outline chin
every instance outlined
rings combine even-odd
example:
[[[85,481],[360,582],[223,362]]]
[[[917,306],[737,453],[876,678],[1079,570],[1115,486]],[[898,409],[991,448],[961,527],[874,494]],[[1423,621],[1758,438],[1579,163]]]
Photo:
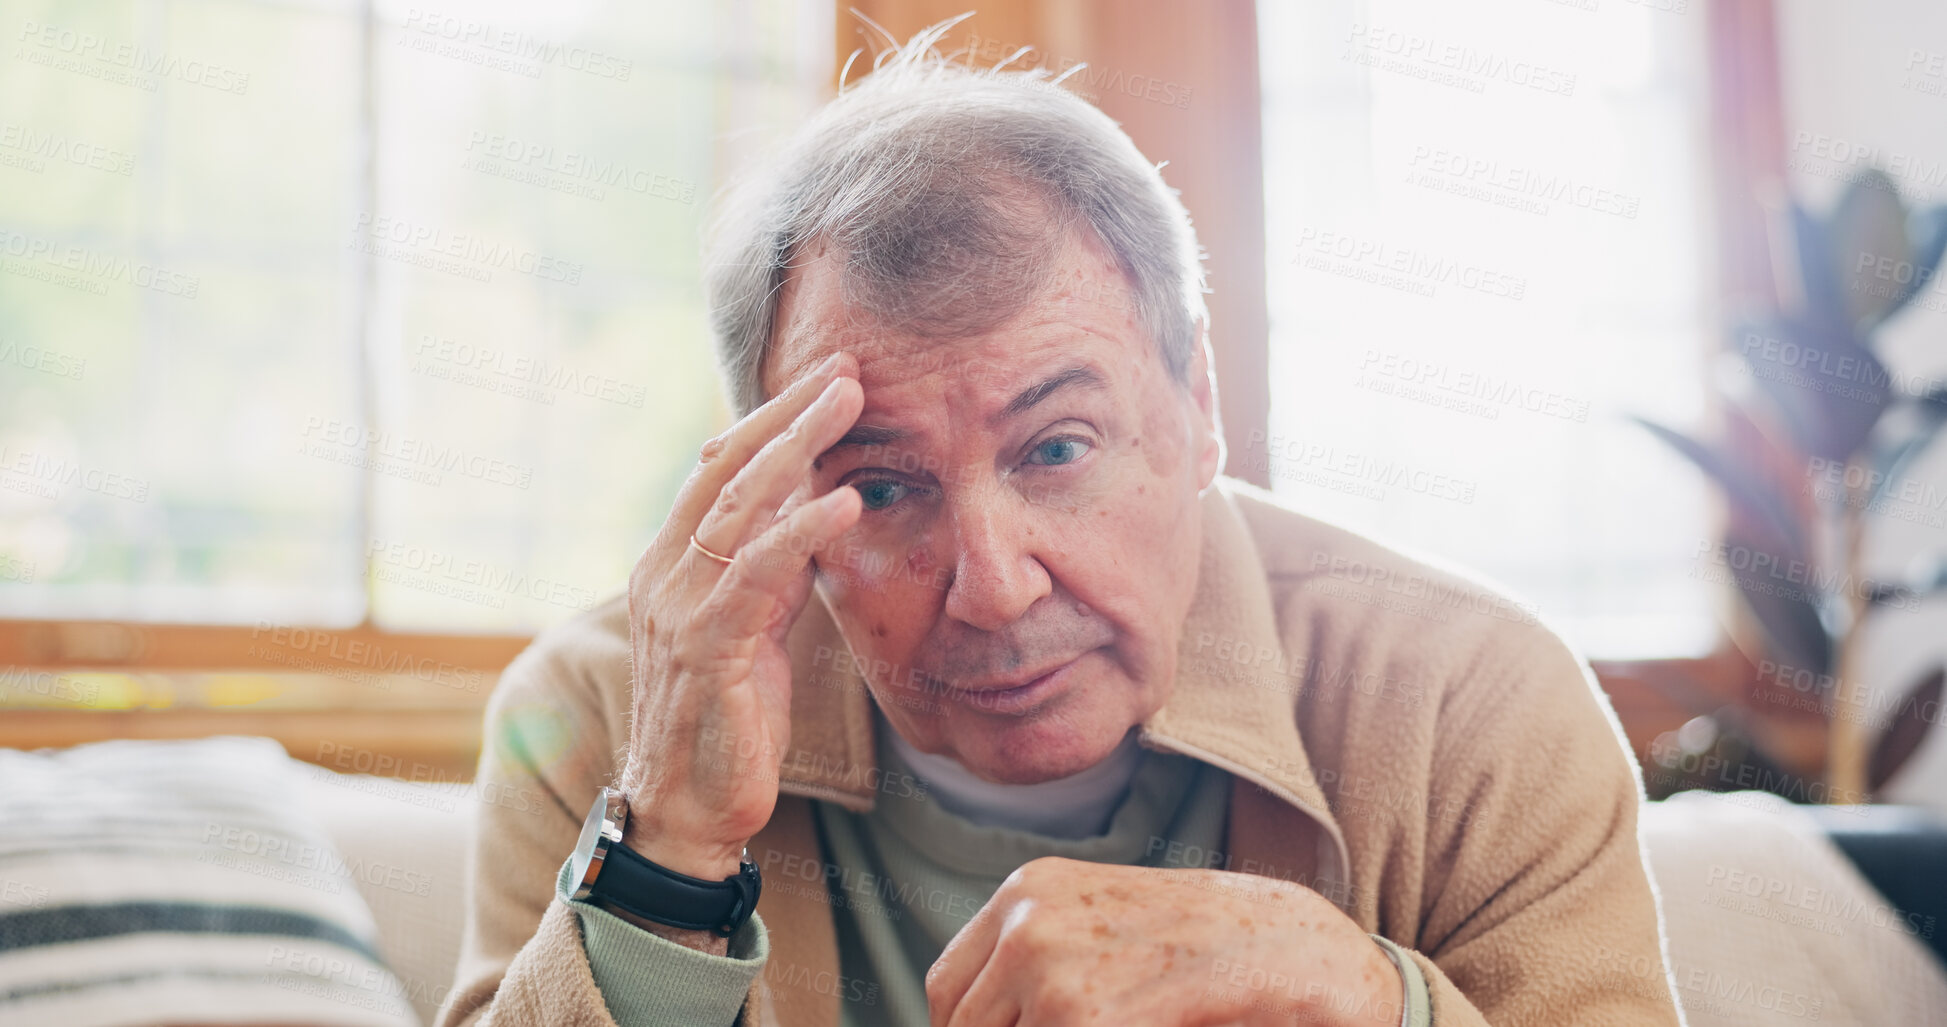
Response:
[[[1110,753],[1121,740],[1123,734],[1117,734],[1109,744],[1083,751],[1079,749],[1066,753],[1036,753],[1026,757],[1018,757],[1011,754],[978,761],[964,757],[960,760],[975,775],[993,782],[1012,785],[1037,784],[1077,774],[1098,763]]]
[[[1097,666],[1095,674],[1079,674],[1067,690],[1032,711],[997,713],[956,705],[935,727],[944,732],[944,748],[971,772],[984,779],[1005,784],[1033,784],[1069,776],[1092,767],[1107,757],[1144,716],[1133,684],[1118,674],[1102,674]],[[1074,669],[1081,672],[1090,661],[1079,661]]]

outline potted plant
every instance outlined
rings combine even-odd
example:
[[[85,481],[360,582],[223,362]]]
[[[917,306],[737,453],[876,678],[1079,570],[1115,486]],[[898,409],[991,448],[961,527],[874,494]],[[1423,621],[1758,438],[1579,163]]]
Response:
[[[1891,371],[1878,348],[1884,325],[1920,296],[1947,297],[1933,282],[1947,243],[1947,206],[1908,211],[1890,177],[1871,169],[1850,180],[1828,215],[1821,217],[1793,202],[1782,214],[1774,242],[1781,296],[1774,308],[1740,321],[1713,382],[1720,431],[1708,440],[1639,418],[1639,422],[1704,472],[1722,491],[1727,507],[1725,531],[1710,564],[1734,585],[1733,611],[1725,625],[1730,643],[1741,653],[1763,703],[1727,703],[1657,740],[1651,756],[1667,768],[1701,761],[1669,758],[1709,752],[1718,768],[1734,761],[1766,771],[1702,780],[1660,775],[1677,787],[1792,780],[1774,770],[1792,763],[1758,722],[1778,699],[1820,718],[1826,732],[1823,801],[1860,801],[1888,780],[1939,717],[1943,672],[1938,666],[1897,690],[1870,689],[1861,681],[1858,639],[1860,626],[1889,609],[1914,608],[1947,589],[1947,552],[1928,553],[1899,581],[1873,580],[1861,568],[1863,541],[1879,518],[1925,509],[1904,497],[1947,492],[1947,482],[1921,483],[1908,473],[1947,423],[1947,386]]]

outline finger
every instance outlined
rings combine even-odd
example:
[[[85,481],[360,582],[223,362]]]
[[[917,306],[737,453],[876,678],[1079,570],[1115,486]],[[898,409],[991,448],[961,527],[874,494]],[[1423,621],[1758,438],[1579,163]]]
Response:
[[[863,393],[856,379],[841,377],[834,379],[788,428],[768,441],[721,490],[716,502],[695,530],[699,540],[724,555],[733,554],[772,524],[781,505],[805,482],[815,457],[840,439],[857,419],[863,407]]]
[[[991,899],[949,942],[927,973],[925,987],[932,1027],[946,1027],[974,983],[990,960],[998,939],[1001,919]]]
[[[863,508],[857,490],[842,486],[813,501],[802,504],[758,538],[742,546],[703,605],[700,622],[719,625],[725,638],[740,640],[755,637],[771,627],[781,604],[789,606],[794,596],[800,600],[798,581],[807,571],[811,557],[855,525]]]
[[[858,520],[857,515],[841,521],[845,525],[815,544],[802,546],[808,551],[807,567],[786,584],[783,594],[779,597],[777,613],[769,629],[769,637],[781,648],[788,648],[788,633],[801,615],[811,596],[815,581],[811,566],[822,558],[833,559],[837,554],[833,547]],[[778,517],[778,527],[803,503],[813,501],[794,495],[784,506]],[[848,488],[844,491],[857,491]]]
[[[683,537],[691,534],[715,501],[723,486],[773,437],[786,428],[840,374],[857,375],[856,360],[846,353],[837,353],[721,434],[707,441],[702,448],[698,464],[679,491],[668,521]]]
[[[988,960],[945,1021],[946,1027],[1014,1027],[1022,1021],[1025,1012],[1019,991],[1020,983],[994,960]]]

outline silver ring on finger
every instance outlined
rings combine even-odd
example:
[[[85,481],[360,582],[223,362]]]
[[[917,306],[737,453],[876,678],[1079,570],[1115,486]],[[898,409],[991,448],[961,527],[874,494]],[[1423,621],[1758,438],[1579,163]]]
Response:
[[[691,546],[708,558],[727,566],[734,562],[734,557],[718,553],[701,543],[693,532],[690,538]]]

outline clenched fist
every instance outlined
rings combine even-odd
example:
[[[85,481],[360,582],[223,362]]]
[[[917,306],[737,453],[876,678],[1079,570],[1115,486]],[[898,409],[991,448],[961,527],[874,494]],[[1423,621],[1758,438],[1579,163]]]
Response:
[[[932,1027],[1190,1027],[1194,1025],[1353,1024],[1395,1027],[1401,1020],[1405,983],[1389,957],[1364,931],[1316,891],[1276,879],[1219,870],[1134,867],[1045,858],[1021,866],[947,946],[926,977]]]

